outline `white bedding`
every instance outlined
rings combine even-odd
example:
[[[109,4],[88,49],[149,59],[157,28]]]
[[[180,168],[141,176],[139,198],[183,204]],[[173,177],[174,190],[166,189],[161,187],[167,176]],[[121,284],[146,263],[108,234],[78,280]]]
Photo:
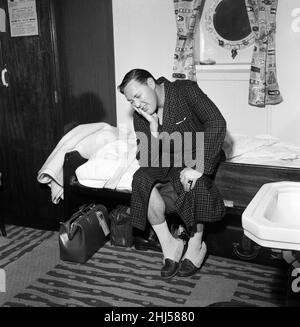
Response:
[[[121,134],[124,136],[107,142],[93,154],[85,164],[77,168],[76,173],[79,182],[83,185],[90,187],[102,188],[103,187],[125,192],[131,192],[131,186],[133,174],[139,167],[138,162],[135,158],[136,149],[135,132],[126,133]],[[295,146],[289,145],[277,139],[267,135],[252,137],[240,134],[231,134],[227,133],[223,148],[226,154],[227,161],[251,164],[279,166],[300,168],[300,148]]]
[[[252,148],[239,154],[228,157],[227,161],[232,162],[251,164],[276,166],[300,168],[300,148],[283,142],[278,139],[267,136],[258,136],[256,137],[246,137],[249,139],[249,143],[254,144],[256,143],[258,146]],[[234,136],[235,143],[239,143],[239,138]],[[259,145],[258,141],[264,141]]]
[[[83,124],[76,127],[63,136],[51,153],[41,168],[38,173],[37,179],[39,183],[46,184],[51,188],[51,194],[52,202],[56,204],[63,198],[63,166],[65,154],[68,152],[76,150],[81,154],[81,156],[88,159],[100,147],[104,144],[118,138],[119,134],[118,128],[112,126],[106,123],[101,122],[97,123]]]
[[[103,188],[116,189],[124,191],[131,191],[131,185],[133,174],[139,167],[138,162],[136,159],[136,152],[137,150],[135,133],[130,131],[121,131],[118,136],[110,141],[106,140],[101,147],[98,147],[96,151],[91,155],[87,162],[77,168],[75,172],[79,183],[85,186],[97,188]]]

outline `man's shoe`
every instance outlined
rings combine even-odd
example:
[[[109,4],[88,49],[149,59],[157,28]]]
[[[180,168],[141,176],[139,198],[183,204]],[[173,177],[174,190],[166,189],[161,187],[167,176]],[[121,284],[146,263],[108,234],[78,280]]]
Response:
[[[187,249],[188,243],[184,242],[184,245],[181,256],[179,260],[179,262],[177,262],[171,259],[167,258],[164,259],[164,265],[161,270],[161,277],[164,279],[169,279],[175,276],[180,268],[180,262],[185,253]]]
[[[196,267],[190,260],[185,258],[182,262],[178,271],[178,276],[183,277],[188,277],[194,275],[200,268]]]
[[[137,250],[144,251],[150,250],[158,252],[162,252],[161,246],[157,238],[155,239],[154,237],[150,237],[147,239],[145,239],[139,236],[136,236],[134,241],[134,245]]]
[[[171,278],[176,275],[178,271],[180,266],[179,262],[176,262],[170,259],[166,258],[165,261],[165,263],[161,270],[161,276],[163,279],[167,279]]]
[[[200,252],[200,266],[198,267],[194,265],[192,261],[186,258],[182,261],[180,267],[178,271],[178,276],[183,277],[189,277],[193,275],[198,271],[199,271],[202,265],[207,254],[207,247],[205,243],[203,242],[202,241],[202,246]]]

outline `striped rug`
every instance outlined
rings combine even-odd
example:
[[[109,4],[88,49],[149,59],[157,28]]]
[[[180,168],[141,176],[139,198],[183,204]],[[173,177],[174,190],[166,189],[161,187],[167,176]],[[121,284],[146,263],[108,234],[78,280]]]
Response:
[[[17,260],[27,253],[31,252],[35,248],[55,234],[55,232],[45,231],[24,227],[15,226],[6,226],[7,238],[1,237],[0,235],[0,268],[3,268],[8,265],[8,264]]]
[[[229,301],[235,306],[245,305],[269,307],[284,306],[285,296],[285,274],[276,268],[249,263],[209,255],[200,272],[189,278],[183,278],[175,277],[167,282],[160,278],[160,270],[162,263],[162,254],[150,251],[143,252],[130,248],[114,247],[108,243],[102,248],[85,264],[70,263],[59,260],[58,237],[56,232],[41,231],[28,228],[9,226],[7,229],[9,241],[6,245],[0,245],[0,267],[5,269],[9,267],[10,275],[18,271],[18,263],[23,262],[23,266],[27,267],[35,264],[36,258],[43,257],[52,251],[53,263],[39,274],[35,272],[37,277],[24,287],[13,292],[7,298],[2,294],[1,306],[27,306],[38,307],[42,306],[51,307],[63,306],[82,307],[168,307],[205,306],[214,302]],[[43,254],[39,256],[41,250]]]

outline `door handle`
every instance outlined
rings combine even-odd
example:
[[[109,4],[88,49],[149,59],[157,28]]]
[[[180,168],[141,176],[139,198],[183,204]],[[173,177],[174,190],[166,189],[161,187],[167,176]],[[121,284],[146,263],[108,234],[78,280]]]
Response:
[[[5,74],[8,72],[7,68],[3,68],[5,69],[2,69],[1,73],[1,77],[2,83],[4,86],[8,87],[9,85],[5,78]]]

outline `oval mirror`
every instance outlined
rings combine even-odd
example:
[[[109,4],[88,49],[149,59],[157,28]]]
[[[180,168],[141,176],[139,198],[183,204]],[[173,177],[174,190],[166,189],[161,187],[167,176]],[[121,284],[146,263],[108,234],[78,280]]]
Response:
[[[215,9],[215,12],[213,16],[213,24],[216,32],[223,38],[230,41],[237,41],[245,38],[251,33],[251,29],[245,4],[245,0],[223,0],[219,2]]]
[[[216,41],[219,46],[232,50],[237,50],[250,46],[254,41],[254,34],[251,29],[245,3],[245,0],[214,0],[212,4],[206,13],[206,27],[215,41]]]

